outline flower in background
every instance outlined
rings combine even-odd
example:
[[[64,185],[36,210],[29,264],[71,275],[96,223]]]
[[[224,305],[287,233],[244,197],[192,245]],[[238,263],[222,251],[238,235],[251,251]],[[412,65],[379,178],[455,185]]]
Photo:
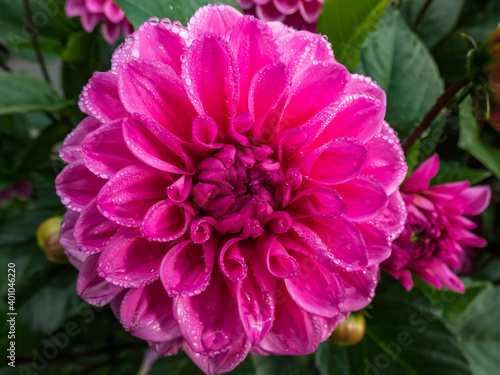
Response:
[[[6,188],[0,191],[0,207],[6,202],[10,200],[15,197],[22,199],[26,199],[31,197],[33,193],[33,186],[31,182],[27,180],[21,180]]]
[[[245,13],[253,15],[266,22],[279,21],[298,30],[306,30],[316,32],[316,23],[322,11],[324,0],[237,0]]]
[[[68,0],[65,6],[66,15],[71,18],[72,17],[80,16],[83,28],[88,32],[92,32],[96,25],[102,21],[102,28],[104,37],[109,44],[115,43],[123,30],[125,36],[130,35],[133,31],[133,27],[126,18],[124,13],[120,9],[112,0]]]
[[[483,211],[489,203],[491,192],[488,186],[469,187],[468,181],[450,183],[429,187],[429,182],[437,173],[439,166],[439,159],[436,153],[421,165],[405,182],[401,187],[401,191],[408,213],[404,231],[392,244],[392,253],[389,259],[382,263],[382,268],[401,282],[406,289],[411,290],[413,285],[412,277],[410,271],[428,283],[439,289],[443,286],[460,293],[464,293],[464,285],[456,275],[448,268],[460,266],[459,256],[464,253],[464,248],[477,247],[482,247],[486,245],[486,241],[471,232],[477,225],[466,216],[477,215]]]
[[[408,169],[397,137],[385,121],[385,93],[367,77],[352,75],[334,60],[330,45],[319,35],[295,31],[280,24],[267,25],[251,16],[243,16],[231,7],[220,5],[201,8],[184,28],[180,23],[154,19],[146,23],[113,54],[111,71],[95,73],[81,95],[80,108],[89,115],[65,140],[60,155],[69,164],[56,179],[56,190],[68,209],[60,236],[71,262],[80,270],[76,289],[82,298],[96,306],[109,303],[126,330],[146,341],[160,355],[171,355],[181,348],[207,373],[229,372],[249,353],[299,355],[313,352],[348,314],[366,306],[373,299],[380,263],[390,255],[390,244],[403,228],[406,212],[398,189]]]

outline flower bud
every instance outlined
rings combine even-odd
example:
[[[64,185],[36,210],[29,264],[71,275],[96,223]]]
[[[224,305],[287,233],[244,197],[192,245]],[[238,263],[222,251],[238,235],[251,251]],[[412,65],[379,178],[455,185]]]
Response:
[[[365,333],[366,327],[366,322],[364,316],[360,313],[352,313],[349,317],[339,324],[335,330],[330,337],[329,340],[332,343],[341,346],[346,346],[353,345],[359,343],[362,339]]]
[[[62,221],[62,217],[56,216],[46,220],[38,227],[37,234],[37,242],[39,246],[44,252],[50,262],[60,264],[67,263],[67,259],[62,246],[59,242],[59,235]]]

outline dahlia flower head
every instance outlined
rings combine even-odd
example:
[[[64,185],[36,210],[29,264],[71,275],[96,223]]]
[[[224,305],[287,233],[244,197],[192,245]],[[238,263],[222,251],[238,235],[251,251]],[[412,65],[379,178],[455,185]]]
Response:
[[[102,21],[102,29],[105,40],[110,44],[115,43],[122,31],[125,36],[130,35],[133,31],[133,27],[127,19],[119,7],[111,0],[68,0],[65,5],[65,13],[70,18],[80,16],[83,28],[88,32],[92,32],[97,25]]]
[[[277,21],[281,22],[298,30],[307,30],[312,32],[316,32],[316,24],[322,11],[324,0],[238,0],[239,4],[246,14],[253,15],[262,20],[268,22]]]
[[[437,174],[439,167],[439,156],[435,154],[424,162],[405,182],[400,189],[407,209],[407,219],[403,233],[392,243],[392,252],[390,258],[382,263],[382,268],[401,282],[408,291],[414,286],[410,270],[421,279],[439,289],[443,286],[464,294],[465,287],[455,273],[451,271],[450,266],[456,270],[460,268],[464,249],[486,246],[486,241],[470,231],[478,225],[466,217],[480,214],[489,204],[491,192],[488,186],[469,187],[468,181],[449,183],[430,187],[429,182]]]
[[[56,190],[68,209],[60,237],[71,262],[79,269],[77,293],[92,305],[110,304],[126,331],[146,341],[161,355],[170,355],[182,348],[205,373],[229,372],[249,353],[302,355],[313,351],[351,311],[359,310],[371,302],[378,279],[379,264],[390,255],[392,241],[403,228],[406,211],[398,189],[408,169],[397,136],[384,120],[385,93],[368,78],[352,74],[335,61],[330,45],[321,36],[304,31],[297,32],[280,24],[267,24],[225,5],[201,7],[185,29],[180,23],[153,19],[143,25],[113,54],[111,71],[95,73],[81,94],[80,107],[88,115],[65,140],[59,155],[69,164],[56,179]]]

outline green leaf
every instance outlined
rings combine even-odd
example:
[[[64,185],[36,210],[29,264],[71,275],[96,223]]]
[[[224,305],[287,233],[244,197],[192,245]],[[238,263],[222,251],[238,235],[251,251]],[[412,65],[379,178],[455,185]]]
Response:
[[[379,23],[378,31],[369,35],[361,51],[362,71],[374,79],[387,94],[387,103],[386,120],[398,133],[401,139],[406,138],[414,127],[418,124],[444,91],[443,84],[436,65],[428,50],[418,38],[410,31],[398,12],[388,10]]]
[[[321,343],[315,353],[315,363],[321,375],[350,375],[351,373],[349,368],[348,349],[347,347],[341,347],[333,344],[328,341]]]
[[[328,0],[323,6],[323,12],[320,16],[317,24],[318,32],[328,36],[329,40],[332,44],[336,59],[351,71],[353,70],[360,60],[359,54],[364,41],[368,34],[376,29],[378,22],[384,13],[384,10],[389,2],[388,0],[359,0],[355,1],[335,0]]]
[[[464,181],[466,180],[470,182],[471,185],[475,184],[491,176],[490,172],[483,170],[472,169],[467,167],[463,165],[458,162],[448,162],[441,160],[439,164],[439,170],[436,176],[430,182],[432,186],[453,182]]]
[[[306,369],[309,360],[309,356],[251,356],[256,369],[255,375],[300,375],[308,373]]]
[[[208,4],[223,4],[230,5],[238,9],[240,9],[236,0],[223,0],[219,1],[203,0],[150,0],[146,1],[142,0],[115,0],[115,2],[121,9],[136,29],[141,25],[152,17],[156,17],[160,19],[164,18],[168,18],[172,21],[179,21],[184,25],[186,25],[191,16],[201,7]]]
[[[489,285],[485,291],[479,297],[475,299],[468,312],[452,325],[451,329],[459,335],[461,348],[471,365],[474,375],[487,375],[496,374],[500,368],[500,323],[500,288]]]
[[[478,123],[473,114],[472,105],[472,99],[469,97],[460,104],[460,134],[458,144],[460,148],[468,152],[477,159],[490,171],[500,179],[500,149],[494,147],[484,142],[480,137],[480,132]]]
[[[417,27],[416,32],[426,45],[431,48],[450,32],[457,22],[465,0],[433,0]],[[414,25],[427,0],[413,0],[404,3],[401,12],[410,27]]]
[[[30,112],[39,112],[43,111],[50,112],[56,112],[61,110],[68,106],[70,102],[61,99],[53,88],[43,81],[36,78],[2,72],[0,75],[0,115]]]
[[[373,309],[367,311],[373,317],[367,320],[367,331],[365,337],[361,343],[349,348],[349,356],[352,374],[364,374],[371,373],[387,375],[391,374],[434,375],[472,375],[467,362],[457,345],[457,340],[440,319],[440,313],[420,291],[414,288],[411,292],[407,292],[401,285],[394,283],[386,292],[379,291],[373,302]]]

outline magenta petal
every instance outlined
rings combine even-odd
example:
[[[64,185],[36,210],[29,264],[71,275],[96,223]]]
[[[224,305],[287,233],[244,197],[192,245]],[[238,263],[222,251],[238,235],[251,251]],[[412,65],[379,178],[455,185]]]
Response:
[[[247,335],[253,345],[258,344],[266,335],[271,328],[274,320],[275,303],[275,299],[273,294],[275,289],[275,281],[273,277],[267,273],[265,267],[257,256],[250,254],[248,261],[250,265],[248,274],[244,279],[234,284],[234,289],[238,305],[240,319]]]
[[[124,120],[123,125],[123,136],[130,151],[141,161],[154,168],[167,172],[182,174],[192,167],[192,163],[189,157],[185,155],[178,138],[156,122],[144,116],[134,115]]]
[[[89,255],[80,251],[74,237],[74,228],[78,219],[80,215],[79,213],[71,211],[67,211],[63,217],[63,222],[61,226],[59,243],[64,247],[65,254],[67,255],[69,261],[76,269],[80,270],[84,262]]]
[[[207,287],[210,281],[217,249],[217,240],[212,240],[201,244],[197,244],[189,240],[180,243],[173,247],[166,255],[161,263],[160,272],[160,278],[168,294],[173,297],[187,297],[196,295],[202,293]]]
[[[118,76],[111,72],[96,72],[89,81],[89,83],[84,87],[80,97],[79,105],[82,111],[94,117],[102,122],[108,122],[125,117],[127,113],[119,98],[118,87]]]
[[[321,333],[321,328],[317,317],[304,311],[296,305],[283,285],[275,290],[280,302],[276,301],[275,319],[273,326],[269,332],[259,344],[258,347],[268,353],[280,355],[302,355],[312,353],[317,347],[320,341]]]
[[[102,27],[103,35],[106,41],[110,44],[114,44],[120,35],[121,29],[121,25],[117,24],[114,23],[109,20],[104,20]]]
[[[133,165],[123,169],[114,176],[103,188],[99,193],[98,198],[98,207],[105,217],[121,225],[139,227],[147,211],[156,203],[167,198],[166,188],[172,183],[171,177],[163,172],[158,171],[139,165]]]
[[[201,244],[207,242],[211,237],[213,232],[218,231],[219,226],[217,221],[211,217],[202,217],[196,219],[191,223],[190,234],[191,240],[195,243]]]
[[[360,175],[359,177],[338,185],[332,186],[332,189],[338,192],[348,207],[345,217],[355,222],[366,221],[374,218],[386,208],[388,203],[388,199],[384,189],[378,181],[370,177]]]
[[[225,133],[229,125],[229,121],[235,117],[238,104],[238,72],[233,54],[227,42],[216,34],[205,33],[193,42],[184,56],[182,67],[182,74],[188,94],[198,114],[213,117],[221,132]]]
[[[62,147],[59,152],[59,156],[67,163],[71,163],[81,159],[80,148],[80,144],[85,137],[90,133],[97,129],[101,124],[98,120],[93,117],[89,116],[82,120],[78,126],[67,136],[63,142]]]
[[[273,2],[276,8],[282,13],[288,15],[295,13],[298,9],[300,1],[302,0],[273,0]]]
[[[464,215],[477,215],[486,209],[489,204],[491,196],[491,190],[489,186],[478,186],[476,187],[472,187],[467,189],[461,193],[459,198],[466,206],[463,210]]]
[[[98,13],[103,12],[104,7],[107,1],[105,0],[82,0],[80,1],[85,2],[86,9],[91,12],[94,13]],[[69,0],[68,3],[74,2],[73,0]]]
[[[144,218],[141,228],[141,232],[144,237],[151,241],[164,242],[175,240],[182,236],[187,230],[191,222],[195,215],[194,208],[189,204],[176,203],[169,200],[165,200],[159,202],[150,208]]]
[[[375,225],[370,223],[361,223],[356,225],[362,236],[366,245],[368,258],[368,266],[376,265],[381,263],[389,257],[391,253],[391,242],[390,238],[386,232],[379,228]]]
[[[81,144],[81,153],[87,168],[102,178],[109,178],[125,167],[137,163],[137,160],[129,151],[125,144],[122,133],[122,120],[120,119],[109,123],[105,124],[85,137]]]
[[[297,253],[296,258],[300,267],[299,273],[294,277],[285,280],[286,287],[291,297],[298,306],[305,311],[320,316],[330,318],[336,316],[345,298],[345,292],[340,278],[331,270],[327,269],[314,259]]]
[[[340,183],[349,180],[359,173],[363,166],[367,156],[367,150],[358,140],[351,138],[341,138],[326,144],[322,147],[299,155],[286,163],[286,167],[293,167],[299,169],[304,177],[309,180],[323,185],[327,185]]]
[[[187,37],[187,32],[183,29],[179,30],[178,26],[169,24],[165,24],[161,22],[157,23],[145,22],[133,36],[133,52],[136,57],[147,60],[158,61],[169,66],[178,74],[180,73],[181,63],[181,56],[186,52],[186,41],[184,37]]]
[[[207,355],[203,355],[193,351],[189,345],[184,344],[183,349],[186,353],[200,369],[207,374],[221,374],[233,370],[238,364],[242,362],[248,353],[251,347],[251,344],[245,334],[241,334],[237,341],[226,351],[223,351],[217,354]]]
[[[332,262],[338,267],[345,268],[348,270],[358,270],[367,266],[368,262],[366,246],[358,229],[349,221],[343,218],[332,219],[306,218],[294,221],[293,229],[299,236],[323,265],[327,265]]]
[[[76,289],[81,298],[93,305],[98,306],[102,306],[108,303],[120,293],[123,289],[122,287],[108,282],[100,276],[98,275],[97,270],[100,254],[96,254],[88,256],[88,257],[83,264],[78,277]]]
[[[379,215],[375,220],[377,222],[381,225],[384,230],[388,235],[391,241],[398,237],[402,230],[403,230],[407,214],[404,202],[398,189],[388,197],[388,202],[387,206]]]
[[[226,32],[242,15],[235,8],[226,5],[214,6],[209,5],[199,9],[190,20],[188,24],[189,34],[195,39],[201,35],[207,33],[207,32],[214,33],[224,36]]]
[[[67,0],[65,4],[65,12],[67,16],[67,17],[71,18],[73,17],[80,16],[85,13],[87,9],[86,7],[85,0]]]
[[[318,18],[322,11],[322,4],[318,1],[299,1],[299,10],[301,15],[306,23],[312,24],[317,22]]]
[[[113,23],[117,23],[123,20],[125,16],[124,14],[116,4],[112,1],[107,1],[103,7],[103,11],[108,19]]]
[[[208,116],[197,116],[193,122],[192,135],[193,142],[196,146],[196,150],[204,152],[210,152],[215,149],[221,149],[225,144],[215,141],[219,139],[218,128],[216,122],[212,118]]]
[[[362,271],[352,272],[347,272],[343,270],[338,270],[338,275],[342,282],[345,289],[346,297],[341,308],[341,312],[348,313],[359,310],[367,306],[371,301],[375,293],[375,288],[378,282],[379,277],[377,268],[372,267]]]
[[[222,245],[218,259],[219,267],[223,274],[232,281],[235,282],[245,278],[247,275],[247,266],[245,260],[245,253],[241,239],[241,238],[237,237],[231,239]]]
[[[56,191],[61,199],[61,201],[68,209],[79,212],[84,209],[97,194],[106,181],[98,177],[88,170],[82,161],[77,161],[65,167],[61,173],[57,177],[55,181],[56,185]]]
[[[337,192],[325,187],[318,187],[301,191],[291,199],[290,205],[287,206],[287,210],[295,218],[310,216],[327,217],[338,217],[343,215],[347,211],[348,207],[343,201],[341,197]]]
[[[180,329],[186,341],[192,350],[202,355],[213,355],[230,350],[236,343],[244,330],[239,319],[237,307],[233,298],[228,298],[230,293],[222,276],[214,275],[213,280],[203,293],[193,296],[174,299],[174,313],[179,324]]]
[[[378,180],[382,185],[388,195],[392,194],[399,186],[403,181],[407,172],[407,166],[405,161],[404,154],[400,146],[398,138],[388,124],[384,122],[381,133],[373,138],[365,144],[368,154],[367,159],[361,173],[371,176]]]
[[[174,318],[172,299],[168,296],[159,280],[148,285],[135,289],[130,289],[125,296],[121,304],[120,311],[120,321],[126,330],[135,336],[141,339],[151,341],[170,341],[180,337],[180,332],[177,323]]]
[[[234,54],[238,68],[240,79],[239,113],[244,113],[248,111],[248,100],[250,83],[258,71],[265,66],[279,60],[278,46],[270,28],[263,22],[251,16],[245,16],[238,19],[238,21],[227,30],[226,38]]]
[[[317,61],[334,62],[335,60],[331,45],[322,35],[312,33],[305,31],[298,31],[293,34],[293,36],[286,41],[283,48],[284,52],[284,60],[294,75],[300,72],[306,64],[310,64],[311,60]]]
[[[439,156],[435,154],[421,164],[404,183],[401,189],[403,192],[420,191],[426,191],[429,187],[429,181],[437,174],[439,167]]]
[[[267,271],[272,275],[279,278],[288,278],[295,277],[299,270],[299,265],[296,259],[288,253],[286,249],[279,241],[279,237],[275,235],[264,235],[259,237],[256,243],[256,247],[261,259],[267,267]]]
[[[135,228],[122,228],[107,244],[100,256],[98,269],[100,275],[113,284],[129,288],[137,288],[148,284],[159,278],[159,268],[163,257],[167,252],[171,245],[162,243],[150,242],[140,236],[139,230]]]
[[[256,6],[256,17],[266,22],[275,21],[282,21],[285,19],[285,15],[280,12],[273,3],[273,1],[256,1],[257,5]]]
[[[257,142],[270,143],[274,135],[278,133],[279,129],[279,124],[277,120],[280,108],[284,105],[284,99],[290,87],[290,80],[288,68],[282,63],[273,63],[262,68],[255,74],[249,86],[248,105],[249,110],[255,122],[255,132],[254,137]],[[280,101],[283,103],[280,107]]]
[[[292,84],[291,92],[281,120],[281,127],[288,128],[296,127],[305,123],[316,114],[330,104],[336,101],[344,88],[348,80],[349,74],[345,67],[335,62],[324,62],[320,64],[314,64],[304,69]]]
[[[465,292],[465,287],[458,277],[458,276],[453,273],[446,265],[439,261],[436,261],[431,267],[431,271],[439,280],[441,284],[451,290],[464,294]]]
[[[158,61],[133,60],[126,65],[121,67],[118,72],[119,78],[120,97],[125,108],[131,113],[136,113],[153,119],[164,127],[172,134],[186,141],[191,141],[191,129],[185,125],[191,123],[195,116],[195,111],[187,96],[182,83],[177,73],[169,66]]]
[[[339,103],[335,103],[321,112],[311,120],[312,126],[320,128],[319,134],[311,146],[316,147],[323,145],[325,142],[342,137],[354,137],[364,143],[368,141],[380,131],[385,113],[385,107],[379,99],[364,95],[353,95],[345,98]]]
[[[371,97],[380,101],[385,108],[386,104],[386,94],[370,77],[366,77],[362,75],[353,74],[350,79],[343,94],[347,96],[360,95]]]
[[[97,208],[97,199],[93,199],[89,204],[82,212],[74,228],[74,237],[81,251],[92,254],[102,251],[107,243],[116,233],[120,227],[120,226],[105,218]]]

